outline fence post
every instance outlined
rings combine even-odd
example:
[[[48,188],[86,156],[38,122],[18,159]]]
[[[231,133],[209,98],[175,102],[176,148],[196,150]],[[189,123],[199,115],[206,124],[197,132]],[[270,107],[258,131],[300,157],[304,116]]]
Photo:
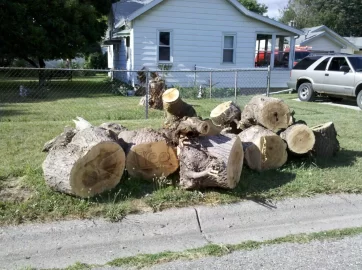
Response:
[[[145,103],[146,101],[145,108],[145,118],[148,119],[149,102],[149,72],[147,69],[146,74],[146,96]]]
[[[197,66],[195,63],[194,70],[194,90],[196,88],[197,82]]]
[[[235,96],[235,102],[237,102],[237,85],[238,75],[238,71],[235,71],[235,94],[234,92]]]
[[[210,85],[209,87],[211,88],[208,90],[210,91],[209,95],[210,93],[210,100],[212,97],[212,71],[210,71],[210,79],[209,77]]]
[[[266,95],[268,98],[270,94],[270,85],[271,73],[271,69],[269,64],[268,68],[267,80],[267,84]]]

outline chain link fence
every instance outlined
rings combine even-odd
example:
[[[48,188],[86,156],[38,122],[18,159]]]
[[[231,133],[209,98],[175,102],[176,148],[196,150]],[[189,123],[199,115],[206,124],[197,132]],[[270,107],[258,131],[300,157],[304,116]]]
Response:
[[[255,94],[267,94],[269,73],[267,69],[251,69],[219,70],[200,67],[195,67],[194,71],[169,71],[165,70],[151,71],[144,71],[144,81],[140,82],[140,73],[136,71],[73,69],[46,69],[24,68],[0,68],[0,121],[24,122],[39,121],[68,121],[78,116],[91,120],[100,120],[104,121],[132,119],[158,118],[162,117],[163,113],[151,110],[146,106],[139,105],[141,97],[149,91],[148,83],[152,78],[154,72],[166,81],[166,88],[174,87],[179,89],[182,99],[196,106],[196,111],[200,107],[202,117],[207,117],[207,110],[211,110],[213,106],[224,101],[233,100],[241,106],[245,105]],[[143,87],[144,91],[135,91]]]

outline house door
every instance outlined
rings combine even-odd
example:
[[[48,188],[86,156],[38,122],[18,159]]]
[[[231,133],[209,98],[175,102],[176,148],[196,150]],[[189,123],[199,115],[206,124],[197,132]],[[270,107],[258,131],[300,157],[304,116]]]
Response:
[[[324,89],[325,93],[338,94],[352,96],[354,87],[354,79],[355,75],[345,57],[333,57],[330,62],[327,71],[325,72],[324,83]],[[340,71],[340,66],[349,66],[351,70],[348,72]]]

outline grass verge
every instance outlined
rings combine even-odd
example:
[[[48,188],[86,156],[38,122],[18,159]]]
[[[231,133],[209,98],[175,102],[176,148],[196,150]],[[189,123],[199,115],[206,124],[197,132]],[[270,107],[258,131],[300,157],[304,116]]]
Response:
[[[114,121],[133,129],[144,127],[158,128],[162,125],[163,112],[150,110],[148,120],[144,119],[144,109],[137,105],[138,98],[116,96],[98,92],[91,96],[83,96],[76,92],[71,99],[66,95],[44,101],[15,103],[11,102],[4,103],[5,113],[0,116],[0,152],[3,156],[0,160],[0,225],[15,224],[29,222],[79,218],[105,217],[116,222],[128,214],[149,211],[158,211],[172,207],[181,207],[199,204],[213,205],[223,203],[231,203],[246,199],[257,200],[267,203],[272,200],[288,197],[312,196],[318,194],[347,193],[362,193],[362,128],[362,111],[356,111],[314,103],[294,102],[295,95],[280,95],[295,111],[297,120],[303,119],[311,126],[331,121],[335,123],[342,149],[337,156],[327,160],[317,160],[312,158],[292,159],[281,168],[260,173],[244,167],[240,181],[236,189],[230,191],[217,189],[212,189],[197,191],[184,191],[173,185],[171,181],[161,181],[157,179],[153,182],[146,182],[125,176],[117,187],[113,190],[91,199],[80,199],[53,192],[44,184],[41,165],[46,156],[41,151],[42,144],[60,133],[65,125],[73,125],[71,119],[78,115],[84,117],[95,125],[107,121]],[[200,116],[207,117],[212,109],[223,100],[219,99],[203,99],[201,100],[189,100]],[[71,91],[65,87],[62,91]],[[241,105],[246,100],[240,99]]]
[[[95,267],[109,266],[116,267],[125,267],[146,268],[155,265],[180,260],[193,260],[211,256],[216,257],[224,256],[237,251],[245,251],[257,249],[265,246],[289,243],[306,244],[315,241],[331,241],[362,234],[362,230],[361,226],[356,228],[352,228],[319,232],[315,233],[290,235],[270,240],[262,241],[248,241],[233,245],[225,245],[209,244],[203,247],[188,250],[180,252],[172,252],[168,251],[155,254],[141,254],[136,256],[120,258],[113,260],[105,265],[89,265],[81,262],[63,269],[65,270],[85,270],[92,269]]]

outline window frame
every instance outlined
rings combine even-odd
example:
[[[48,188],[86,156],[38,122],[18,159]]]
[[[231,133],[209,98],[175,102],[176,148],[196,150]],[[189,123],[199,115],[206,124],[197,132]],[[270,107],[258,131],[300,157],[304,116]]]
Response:
[[[233,32],[226,32],[222,33],[222,43],[221,60],[221,64],[226,65],[235,65],[236,63],[236,58],[237,40],[237,33]],[[224,50],[231,50],[231,48],[225,48],[225,37],[228,37],[231,36],[233,37],[233,49],[232,47],[233,53],[233,61],[231,62],[225,62],[224,59]]]
[[[157,63],[164,64],[168,64],[173,63],[173,30],[167,29],[158,29],[157,32]],[[169,47],[170,49],[170,58],[167,62],[167,60],[160,60],[160,55],[159,53],[160,47]],[[160,34],[166,32],[170,34],[170,46],[160,45]]]

